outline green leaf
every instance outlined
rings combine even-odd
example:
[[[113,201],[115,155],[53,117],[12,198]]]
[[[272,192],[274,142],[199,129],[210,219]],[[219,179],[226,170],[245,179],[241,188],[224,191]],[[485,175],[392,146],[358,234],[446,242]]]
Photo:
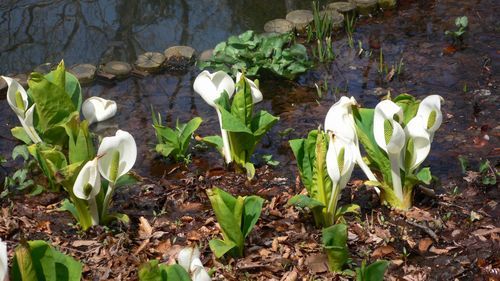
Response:
[[[228,193],[218,188],[207,189],[207,194],[221,229],[225,243],[234,243],[238,249],[238,255],[242,255],[243,251],[244,237],[241,231],[242,214],[244,206],[243,198],[236,199]]]
[[[222,122],[222,128],[230,132],[240,132],[247,133],[251,135],[253,135],[253,133],[247,126],[244,122],[245,121],[232,115],[231,113],[220,106],[219,107],[220,112],[221,110]]]
[[[28,242],[28,245],[19,245],[16,249],[16,254],[14,258],[12,270],[12,280],[21,280],[74,281],[81,280],[82,269],[82,265],[72,258],[57,251],[44,241],[38,240]]]
[[[307,208],[311,210],[320,210],[326,207],[325,206],[325,205],[319,201],[310,197],[306,195],[300,194],[298,194],[289,199],[290,200],[286,203],[289,205],[293,205],[300,208]]]
[[[337,224],[326,228],[324,228],[322,232],[322,240],[325,250],[327,254],[329,267],[331,271],[336,272],[340,272],[347,261],[348,257],[347,240],[347,226],[344,224]]]
[[[181,266],[177,264],[173,264],[166,267],[167,277],[167,281],[189,281],[191,280],[188,274],[185,269]]]
[[[176,149],[175,147],[168,143],[164,143],[160,144],[157,144],[156,147],[156,152],[164,156],[165,157],[169,157]]]
[[[421,102],[414,97],[408,94],[401,94],[394,98],[393,101],[395,103],[402,108],[404,115],[404,117],[402,121],[404,125],[408,124],[408,122],[416,115],[419,106]]]
[[[183,155],[186,155],[186,152],[188,148],[188,146],[193,134],[199,127],[202,122],[202,118],[198,117],[196,117],[192,119],[187,123],[182,125],[180,130],[179,139],[181,144],[181,148],[180,150]]]
[[[364,263],[363,261],[363,266],[360,268],[356,268],[356,280],[359,281],[383,281],[385,272],[388,267],[390,263],[387,261],[383,260],[379,260],[365,267],[364,268]]]
[[[78,80],[74,75],[69,72],[64,72],[64,84],[59,84],[62,82],[61,78],[61,74],[64,69],[64,65],[62,62],[62,69],[60,64],[56,70],[49,73],[44,76],[49,81],[57,85],[62,88],[64,87],[65,91],[70,98],[74,106],[79,113],[82,103],[82,99],[81,88],[80,84]]]
[[[216,257],[219,258],[223,256],[237,246],[234,242],[226,240],[214,239],[213,239],[209,241],[209,244],[210,248]]]
[[[252,129],[254,135],[258,140],[274,126],[279,119],[279,117],[276,117],[265,111],[260,111],[252,118],[251,125],[251,131]]]
[[[203,138],[202,137],[201,141],[215,147],[222,155],[223,152],[223,141],[221,137],[219,136],[208,136]]]
[[[356,204],[346,204],[337,209],[335,217],[337,218],[343,216],[348,213],[360,214],[360,206]]]
[[[296,159],[299,170],[301,180],[304,185],[310,194],[312,187],[312,165],[311,157],[308,150],[307,151],[305,144],[307,139],[296,139],[288,141],[293,152]]]
[[[38,123],[37,127],[39,131],[44,132],[62,121],[69,116],[73,112],[78,110],[74,105],[71,99],[66,93],[65,89],[56,84],[51,82],[39,73],[32,73],[28,82],[32,97],[36,105],[36,110],[38,118]]]
[[[426,168],[422,168],[416,175],[417,179],[426,184],[430,184],[432,179],[432,174],[431,176],[430,168],[428,167],[424,167]]]
[[[244,205],[241,231],[245,239],[253,228],[258,220],[261,214],[262,206],[264,201],[265,200],[258,196],[246,196],[244,200]]]
[[[11,129],[11,132],[12,136],[26,144],[31,144],[32,142],[30,138],[27,134],[23,127],[15,127]]]
[[[234,96],[231,106],[231,115],[236,118],[240,120],[243,125],[247,128],[252,121],[253,105],[253,99],[251,93],[251,89],[250,84],[246,81],[244,73],[242,74],[239,82],[238,80],[236,86],[238,90]]]
[[[29,159],[29,155],[30,155],[26,145],[17,145],[12,151],[12,159],[15,160],[16,160],[18,156],[21,156],[23,159],[25,161]]]
[[[247,177],[250,181],[255,175],[255,169],[254,165],[250,162],[246,162],[244,165],[245,170],[246,170]]]
[[[189,275],[183,267],[177,264],[170,265],[160,264],[158,260],[152,260],[140,266],[138,274],[140,281],[191,281]]]
[[[140,182],[140,177],[139,179],[136,175],[129,173],[126,174],[118,178],[115,184],[115,188],[136,184],[136,183]]]
[[[465,156],[461,155],[460,156],[459,154],[458,159],[460,163],[461,169],[463,174],[466,174],[468,170],[469,164],[468,160]]]

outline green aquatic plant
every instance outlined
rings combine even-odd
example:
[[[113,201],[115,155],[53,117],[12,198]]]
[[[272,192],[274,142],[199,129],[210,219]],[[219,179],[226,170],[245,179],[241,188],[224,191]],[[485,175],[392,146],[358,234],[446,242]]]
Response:
[[[210,240],[209,245],[211,249],[218,259],[227,253],[234,257],[239,257],[243,256],[245,238],[248,236],[258,220],[260,216],[264,199],[257,196],[234,197],[230,194],[218,188],[207,189],[207,194],[221,229],[223,240],[217,239]]]
[[[206,61],[197,63],[200,69],[209,69],[231,73],[235,76],[237,72],[243,72],[250,77],[256,77],[266,72],[288,79],[293,79],[298,75],[308,70],[313,65],[308,61],[307,50],[303,45],[293,43],[293,37],[291,33],[276,35],[259,35],[250,30],[239,35],[229,37],[227,41],[219,43],[214,49],[212,57]]]
[[[464,34],[465,34],[468,27],[468,18],[467,16],[463,16],[461,17],[456,17],[455,22],[456,30],[451,31],[447,30],[445,31],[445,35],[448,36],[452,37],[453,39],[454,44],[460,44],[462,43]]]
[[[82,277],[82,267],[81,263],[55,249],[45,241],[37,240],[34,241],[22,242],[16,247],[13,259],[12,267],[10,276],[10,280],[15,281],[40,280],[53,281],[79,281]]]
[[[196,131],[202,122],[201,117],[196,117],[186,123],[179,123],[178,119],[175,126],[173,129],[162,125],[162,118],[159,112],[156,115],[153,110],[152,115],[153,125],[157,139],[156,152],[166,157],[171,157],[177,162],[183,161],[185,163],[189,163],[190,159],[190,155],[188,152],[189,144],[194,132]]]

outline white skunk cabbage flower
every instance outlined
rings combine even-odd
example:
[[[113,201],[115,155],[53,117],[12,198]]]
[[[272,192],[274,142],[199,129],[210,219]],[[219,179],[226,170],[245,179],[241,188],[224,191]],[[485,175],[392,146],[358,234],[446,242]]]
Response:
[[[98,167],[98,159],[96,158],[87,162],[80,171],[74,183],[73,188],[73,192],[75,195],[77,197],[84,200],[88,200],[95,197],[99,193],[101,186],[101,180]]]
[[[33,143],[37,143],[42,141],[40,137],[34,128],[33,119],[35,104],[28,108],[29,104],[28,96],[26,90],[14,79],[5,76],[1,76],[6,82],[8,86],[7,95],[7,100],[11,108],[16,114],[22,126],[26,133]]]
[[[112,118],[116,114],[117,110],[117,105],[115,101],[105,99],[100,97],[95,96],[89,98],[83,102],[82,107],[82,112],[85,119],[91,124],[96,122],[100,122]]]
[[[75,196],[81,199],[88,201],[90,213],[91,213],[92,225],[99,225],[99,216],[97,204],[95,198],[101,189],[101,180],[98,168],[98,159],[97,157],[92,160],[87,162],[80,171],[75,181],[73,188],[73,192]]]
[[[6,281],[9,279],[8,276],[8,263],[7,248],[7,244],[0,239],[0,281]]]
[[[246,82],[250,85],[252,98],[253,103],[255,104],[262,101],[263,99],[263,95],[259,88],[254,81],[251,80],[245,77]],[[240,81],[242,74],[241,72],[237,72],[236,79],[236,83],[238,83]]]
[[[354,97],[349,98],[342,96],[338,102],[331,106],[325,118],[324,128],[327,133],[332,132],[336,137],[341,139],[352,146],[351,149],[354,154],[355,160],[370,181],[377,181],[376,177],[363,160],[360,152],[359,143],[352,111],[352,106],[356,106],[357,103]],[[374,189],[379,193],[378,187]]]
[[[137,148],[136,143],[132,135],[126,131],[118,130],[113,137],[104,137],[98,149],[98,167],[101,175],[111,183],[115,183],[117,179],[130,171],[136,161],[137,155]]]
[[[430,141],[432,142],[434,134],[439,128],[441,126],[443,118],[441,110],[441,102],[444,101],[442,97],[438,95],[430,95],[422,100],[417,111],[416,116],[420,116],[423,120],[426,125],[426,129],[430,136]]]
[[[406,135],[407,140],[404,151],[405,151],[403,165],[403,169],[408,172],[411,172],[417,168],[426,158],[430,152],[431,142],[430,136],[427,130],[427,124],[422,117],[417,115],[409,121],[404,130]]]
[[[197,246],[193,247],[187,247],[183,249],[179,252],[177,260],[179,265],[180,265],[190,274],[193,281],[210,281],[211,279],[204,267],[200,259],[200,252]]]
[[[226,73],[222,71],[211,73],[209,71],[205,70],[198,75],[194,82],[193,87],[194,89],[205,101],[208,104],[212,107],[217,108],[215,101],[222,96],[220,95],[225,91],[226,91],[230,99],[234,93],[235,89],[235,84],[231,77]]]
[[[221,113],[214,101],[220,98],[223,92],[226,91],[230,99],[235,92],[235,84],[231,77],[226,73],[222,71],[217,71],[212,74],[205,70],[198,75],[194,82],[193,87],[196,92],[204,99],[207,104],[216,109],[219,121],[223,143],[223,150],[226,163],[228,164],[233,161],[230,148],[229,139],[227,131],[222,128],[222,120]]]
[[[349,181],[350,180],[356,159],[352,149],[353,147],[351,144],[347,143],[341,138],[336,137],[330,133],[329,139],[330,137],[326,158],[327,172],[332,181],[332,191],[327,208],[327,212],[331,213],[335,213],[340,193]]]
[[[400,123],[403,118],[403,112],[401,107],[389,100],[384,100],[377,104],[374,111],[373,130],[375,140],[378,146],[386,152],[387,152],[391,165],[391,173],[394,193],[400,201],[403,201],[403,193],[400,175],[401,159],[401,151],[405,145],[406,139],[405,133]]]

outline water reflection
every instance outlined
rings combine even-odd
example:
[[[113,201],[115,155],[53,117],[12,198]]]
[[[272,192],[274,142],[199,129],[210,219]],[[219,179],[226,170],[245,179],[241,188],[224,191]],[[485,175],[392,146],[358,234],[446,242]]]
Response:
[[[295,1],[291,0],[275,1],[247,0],[243,1],[215,0],[91,0],[80,1],[72,0],[2,0],[0,4],[0,33],[4,39],[0,41],[0,73],[25,72],[44,62],[56,62],[63,58],[70,64],[86,62],[94,64],[112,59],[134,61],[137,55],[145,51],[162,51],[169,46],[183,44],[190,45],[200,51],[210,48],[230,35],[239,33],[248,29],[262,30],[263,24],[268,20],[285,15],[288,10],[310,6],[309,1]]]

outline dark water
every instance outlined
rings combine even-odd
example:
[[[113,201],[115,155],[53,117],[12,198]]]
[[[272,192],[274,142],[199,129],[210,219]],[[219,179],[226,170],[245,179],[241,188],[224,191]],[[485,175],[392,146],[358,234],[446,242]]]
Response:
[[[398,9],[373,18],[359,19],[354,35],[355,45],[360,41],[369,56],[357,56],[358,48],[349,48],[345,35],[337,34],[334,44],[337,61],[316,67],[293,82],[277,81],[262,79],[261,86],[265,99],[257,106],[281,117],[280,121],[262,142],[257,154],[271,154],[281,163],[276,172],[292,180],[296,170],[294,160],[288,145],[288,139],[302,137],[322,123],[327,110],[343,94],[353,95],[363,105],[374,106],[389,89],[393,95],[406,92],[422,98],[430,94],[439,94],[445,98],[443,125],[435,137],[431,153],[425,164],[431,164],[433,172],[443,179],[459,172],[457,156],[463,154],[477,160],[482,157],[498,158],[498,109],[499,25],[497,13],[500,4],[494,0],[472,1],[416,1],[402,0]],[[284,16],[287,10],[310,6],[307,1],[194,1],[101,1],[106,4],[93,1],[33,1],[37,5],[13,0],[11,4],[0,3],[0,34],[7,34],[8,40],[0,41],[1,59],[0,72],[24,71],[40,63],[64,57],[68,64],[79,62],[98,62],[103,56],[110,55],[131,61],[142,51],[160,51],[173,44],[189,44],[200,50],[211,47],[228,36],[249,29],[261,30],[266,20]],[[165,173],[166,166],[153,151],[155,139],[150,118],[150,105],[164,115],[171,126],[177,117],[183,122],[200,115],[204,121],[197,133],[203,136],[219,133],[216,114],[192,89],[192,84],[199,71],[194,68],[185,75],[161,74],[140,79],[132,78],[113,84],[97,83],[84,89],[85,98],[95,95],[118,101],[118,116],[91,128],[109,136],[118,128],[132,132],[139,146],[139,155],[135,168],[145,176],[160,176]],[[444,35],[445,30],[454,28],[454,18],[463,15],[469,16],[469,28],[464,42],[465,48],[452,55],[442,51],[450,41]],[[0,131],[1,153],[7,157],[14,144],[8,128],[19,123],[5,101],[0,101]],[[193,164],[189,169],[204,172],[207,168],[222,165],[223,160],[213,149],[193,151]],[[385,61],[389,66],[403,59],[404,65],[402,75],[387,83],[376,70],[381,46]],[[314,84],[327,80],[329,91],[320,99],[316,94]],[[290,135],[281,138],[278,133],[288,128],[295,129]],[[491,95],[480,95],[478,90],[489,90]]]

